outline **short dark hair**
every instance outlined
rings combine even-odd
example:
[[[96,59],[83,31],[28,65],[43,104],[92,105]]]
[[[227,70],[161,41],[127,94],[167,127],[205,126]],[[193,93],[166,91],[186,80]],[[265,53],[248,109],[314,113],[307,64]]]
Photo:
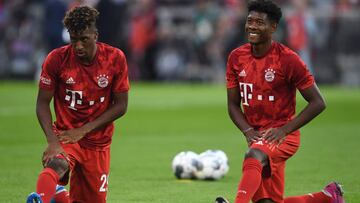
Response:
[[[96,20],[99,14],[99,12],[94,8],[87,6],[77,6],[79,7],[75,7],[67,12],[63,20],[63,23],[69,32],[80,33],[92,26],[96,26]]]
[[[269,0],[250,0],[248,4],[248,12],[255,11],[263,13],[266,13],[268,17],[271,22],[279,23],[280,20],[282,16],[282,12],[280,7],[273,2]]]

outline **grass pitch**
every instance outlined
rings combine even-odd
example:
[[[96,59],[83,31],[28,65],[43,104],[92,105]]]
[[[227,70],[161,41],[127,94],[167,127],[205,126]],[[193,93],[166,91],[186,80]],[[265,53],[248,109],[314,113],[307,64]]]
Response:
[[[108,203],[212,203],[217,195],[224,195],[233,200],[241,173],[243,155],[246,149],[245,140],[229,119],[226,107],[226,88],[220,85],[162,84],[133,84],[129,99],[129,108],[127,114],[116,122],[116,129],[113,140],[108,199]],[[338,180],[344,184],[346,200],[351,203],[360,202],[360,148],[360,89],[346,89],[338,87],[319,87],[327,100],[327,109],[318,117],[302,129],[302,144],[296,155],[287,162],[286,187],[286,195],[298,195],[321,190],[329,181]],[[46,141],[35,117],[36,83],[0,82],[0,186],[0,203],[14,203],[25,202],[26,196],[35,189],[37,176],[41,169],[41,155],[46,145]],[[177,180],[171,172],[171,160],[179,151],[190,150],[199,153],[207,149],[220,149],[227,153],[230,163],[230,170],[226,177],[219,181],[203,181]],[[299,107],[303,107],[306,103],[299,97]]]

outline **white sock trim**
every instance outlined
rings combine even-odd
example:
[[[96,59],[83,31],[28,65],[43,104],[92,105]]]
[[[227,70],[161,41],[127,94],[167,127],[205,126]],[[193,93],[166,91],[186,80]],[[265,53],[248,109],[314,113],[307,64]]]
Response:
[[[325,190],[322,190],[322,192],[326,195],[331,198],[332,196],[330,193]]]

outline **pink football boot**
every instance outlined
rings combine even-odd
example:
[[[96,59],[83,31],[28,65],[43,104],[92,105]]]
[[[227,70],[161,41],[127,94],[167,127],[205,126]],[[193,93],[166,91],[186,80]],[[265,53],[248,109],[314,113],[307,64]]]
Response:
[[[332,198],[332,203],[345,203],[344,197],[343,196],[344,192],[341,185],[339,183],[335,182],[332,182],[328,184],[323,190],[324,193]]]

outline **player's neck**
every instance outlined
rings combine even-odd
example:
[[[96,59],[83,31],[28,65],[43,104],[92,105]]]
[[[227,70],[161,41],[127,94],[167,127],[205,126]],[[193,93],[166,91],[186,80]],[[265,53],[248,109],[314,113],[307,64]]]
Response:
[[[272,46],[272,40],[270,40],[264,43],[258,44],[252,44],[252,47],[251,52],[252,50],[252,55],[256,57],[262,57],[266,55],[268,53]]]

